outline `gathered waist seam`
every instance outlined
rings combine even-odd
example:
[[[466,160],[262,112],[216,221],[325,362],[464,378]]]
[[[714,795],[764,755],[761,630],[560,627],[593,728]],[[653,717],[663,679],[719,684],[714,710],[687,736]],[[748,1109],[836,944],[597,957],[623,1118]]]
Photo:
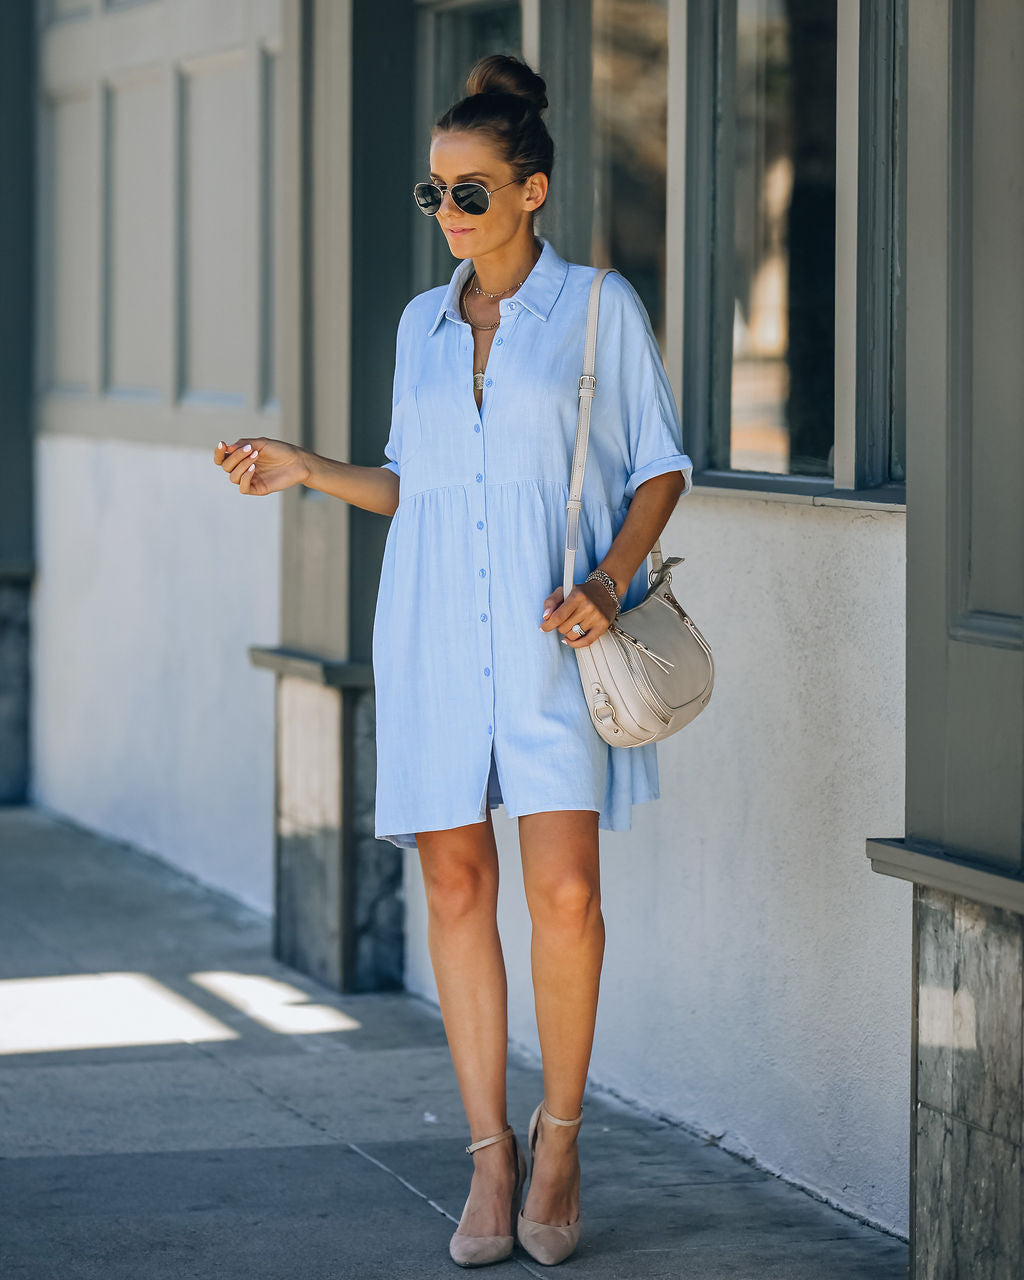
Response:
[[[570,480],[559,480],[548,478],[522,477],[514,480],[502,481],[484,481],[484,488],[492,488],[515,487],[526,484],[556,486],[568,493],[570,489]],[[424,494],[453,491],[469,492],[469,485],[464,483],[432,486],[417,490],[401,497],[400,502],[406,502]],[[583,500],[585,506],[600,507],[613,512],[630,505],[630,500],[625,498],[618,506],[584,495]]]

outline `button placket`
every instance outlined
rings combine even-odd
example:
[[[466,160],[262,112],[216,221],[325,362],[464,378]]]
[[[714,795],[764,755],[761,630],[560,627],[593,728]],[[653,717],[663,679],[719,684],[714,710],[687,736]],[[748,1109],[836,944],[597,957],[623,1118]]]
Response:
[[[478,447],[475,455],[478,469],[467,489],[472,517],[476,516],[476,529],[484,533],[482,544],[475,552],[477,567],[476,580],[479,620],[482,635],[480,671],[490,688],[488,735],[493,737],[494,685],[492,674],[494,668],[493,635],[491,626],[490,577],[490,559],[486,521],[487,475],[486,431],[491,395],[485,394],[478,409],[474,395],[472,403],[476,413],[472,424]],[[505,299],[499,305],[499,326],[488,354],[485,388],[493,388],[496,374],[500,382],[500,368],[506,342],[521,311],[518,302]],[[470,385],[474,366],[472,333],[468,332],[467,344],[469,353]]]
[[[474,396],[473,403],[476,412],[473,422],[472,453],[477,465],[473,481],[467,487],[471,518],[475,518],[476,529],[484,535],[474,546],[474,557],[476,561],[476,595],[478,610],[480,638],[478,672],[489,688],[486,701],[488,737],[493,736],[494,704],[494,688],[491,676],[494,664],[490,592],[490,560],[486,521],[487,477],[486,454],[486,427],[489,405],[489,396],[484,395],[481,407],[477,408]],[[493,386],[493,380],[489,376],[485,381],[485,386]],[[470,358],[471,369],[475,362]]]

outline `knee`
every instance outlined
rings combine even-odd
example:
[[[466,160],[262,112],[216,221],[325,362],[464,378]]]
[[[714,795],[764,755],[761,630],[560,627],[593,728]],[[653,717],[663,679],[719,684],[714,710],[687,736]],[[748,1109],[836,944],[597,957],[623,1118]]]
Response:
[[[450,859],[424,873],[428,911],[435,922],[443,927],[457,925],[484,911],[496,912],[496,886],[491,875],[481,867],[460,859]]]
[[[583,934],[600,916],[600,896],[597,884],[590,877],[580,874],[569,873],[547,879],[534,889],[530,904],[532,918],[536,926],[573,936]]]

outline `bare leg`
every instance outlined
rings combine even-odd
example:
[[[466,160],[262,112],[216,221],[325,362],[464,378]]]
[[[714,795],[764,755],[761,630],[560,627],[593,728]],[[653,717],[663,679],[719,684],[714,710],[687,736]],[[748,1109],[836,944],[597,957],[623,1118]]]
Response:
[[[428,912],[428,942],[443,1020],[472,1141],[497,1134],[507,1126],[506,1075],[507,1045],[507,982],[497,925],[498,859],[490,813],[485,822],[416,835],[425,883]],[[515,1179],[514,1148],[510,1139],[473,1153],[474,1171],[468,1203],[459,1226],[463,1233],[476,1236],[508,1234],[509,1204]]]
[[[537,1021],[542,1055],[546,1107],[556,1118],[571,1119],[579,1115],[592,1049],[605,935],[600,899],[598,813],[592,810],[572,810],[522,815],[519,822],[525,889],[533,926],[531,957]],[[576,1142],[578,1129],[545,1124],[540,1120],[534,1166],[524,1214],[533,1221],[571,1224],[579,1213],[579,1165]]]

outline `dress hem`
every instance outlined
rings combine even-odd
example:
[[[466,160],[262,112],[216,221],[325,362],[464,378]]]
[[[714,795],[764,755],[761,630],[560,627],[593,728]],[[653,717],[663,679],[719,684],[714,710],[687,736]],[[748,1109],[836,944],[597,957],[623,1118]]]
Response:
[[[632,816],[630,811],[623,822],[605,817],[601,810],[590,804],[561,804],[542,805],[515,813],[508,812],[506,806],[506,816],[510,819],[541,812],[557,812],[580,809],[584,809],[599,812],[599,830],[622,831],[632,831]],[[401,848],[416,849],[415,833],[387,834],[375,832],[375,838],[387,841]],[[450,830],[461,826],[481,824],[487,821],[487,815],[462,822],[449,823],[444,826],[433,827],[425,824],[419,829],[426,830]],[[660,789],[655,788],[650,794],[633,798],[630,806],[660,799]],[[504,802],[489,806],[492,811]]]

